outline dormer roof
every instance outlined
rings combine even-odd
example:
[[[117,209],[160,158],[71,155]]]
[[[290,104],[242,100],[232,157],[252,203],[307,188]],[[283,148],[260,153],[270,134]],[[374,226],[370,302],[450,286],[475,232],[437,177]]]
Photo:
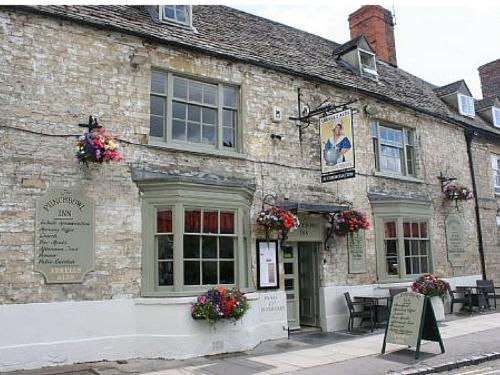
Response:
[[[483,111],[488,109],[492,107],[495,107],[500,108],[500,98],[497,96],[490,96],[492,97],[485,98],[481,100],[476,101],[475,106],[476,110],[479,111]]]
[[[460,80],[440,87],[435,88],[434,90],[439,97],[441,97],[452,94],[459,93],[468,96],[472,97],[472,94],[464,80]]]
[[[352,49],[359,48],[374,53],[374,52],[369,43],[364,35],[360,35],[337,47],[333,52],[334,56],[340,56],[347,52],[351,51]]]

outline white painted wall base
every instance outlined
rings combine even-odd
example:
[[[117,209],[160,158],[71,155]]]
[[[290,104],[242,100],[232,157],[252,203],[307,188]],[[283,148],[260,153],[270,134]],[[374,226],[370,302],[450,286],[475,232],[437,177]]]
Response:
[[[346,292],[350,292],[351,296],[367,294],[368,295],[376,293],[383,294],[388,294],[387,289],[395,287],[406,287],[410,288],[412,282],[404,282],[406,283],[376,284],[345,286],[338,285],[320,288],[320,324],[323,331],[338,331],[347,329],[348,316],[348,312],[344,294]],[[444,279],[450,283],[452,288],[458,285],[475,285],[476,279],[481,279],[481,275],[472,275],[468,276],[462,276]],[[449,303],[445,303],[445,311],[449,313]],[[453,307],[456,312],[462,307],[458,304]]]
[[[195,298],[136,299],[82,302],[68,302],[4,305],[0,306],[0,372],[82,362],[134,358],[156,358],[179,359],[219,353],[248,350],[262,341],[286,337],[286,313],[284,292],[248,293],[251,308],[242,320],[236,323],[220,322],[212,329],[203,321],[195,321],[190,316],[190,304]]]

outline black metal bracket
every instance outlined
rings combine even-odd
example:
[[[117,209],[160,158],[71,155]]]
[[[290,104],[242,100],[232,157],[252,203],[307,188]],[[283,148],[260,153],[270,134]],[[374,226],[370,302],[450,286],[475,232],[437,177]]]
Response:
[[[347,102],[336,105],[332,104],[327,104],[328,99],[323,102],[316,108],[312,110],[309,109],[309,105],[307,102],[302,110],[302,105],[300,88],[297,88],[298,111],[299,117],[289,117],[289,120],[296,121],[300,122],[297,125],[299,132],[299,142],[302,143],[303,135],[303,131],[311,125],[311,121],[313,117],[318,116],[325,116],[340,109],[348,110],[348,105],[352,104],[358,101],[358,99],[352,99]]]
[[[441,171],[440,174],[437,178],[440,180],[441,184],[441,188],[442,192],[444,192],[447,185],[453,181],[457,180],[457,178],[453,177],[445,177]]]
[[[94,117],[90,115],[88,123],[83,123],[77,124],[81,127],[89,128],[88,129],[90,133],[93,129],[103,128],[102,127],[102,126],[98,124],[97,117]]]

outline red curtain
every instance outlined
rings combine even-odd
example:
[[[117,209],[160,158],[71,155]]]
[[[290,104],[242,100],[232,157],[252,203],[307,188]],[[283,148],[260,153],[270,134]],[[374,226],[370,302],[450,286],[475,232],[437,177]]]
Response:
[[[232,212],[221,212],[220,215],[220,233],[223,234],[234,234],[234,213]]]
[[[203,217],[204,215],[203,228],[203,232],[206,233],[218,233],[218,212],[204,212]]]
[[[172,232],[172,214],[171,210],[159,210],[157,213],[157,232],[160,233],[168,233]]]
[[[386,222],[384,226],[385,226],[385,238],[392,238],[396,237],[396,226],[394,222]]]
[[[200,233],[201,229],[201,212],[199,211],[186,211],[185,214],[185,232],[194,233]]]

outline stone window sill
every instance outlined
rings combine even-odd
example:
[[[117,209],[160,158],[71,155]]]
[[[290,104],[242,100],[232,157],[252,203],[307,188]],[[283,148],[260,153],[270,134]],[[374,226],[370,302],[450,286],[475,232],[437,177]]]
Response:
[[[424,180],[419,178],[409,176],[397,175],[382,172],[376,171],[373,174],[374,176],[379,177],[393,179],[409,182],[418,183],[424,183]]]
[[[182,144],[168,143],[150,139],[148,145],[156,148],[187,152],[202,155],[215,156],[232,158],[241,159],[246,159],[247,155],[246,154],[234,151],[212,149],[208,148],[203,148],[203,145],[187,144],[186,145]]]

